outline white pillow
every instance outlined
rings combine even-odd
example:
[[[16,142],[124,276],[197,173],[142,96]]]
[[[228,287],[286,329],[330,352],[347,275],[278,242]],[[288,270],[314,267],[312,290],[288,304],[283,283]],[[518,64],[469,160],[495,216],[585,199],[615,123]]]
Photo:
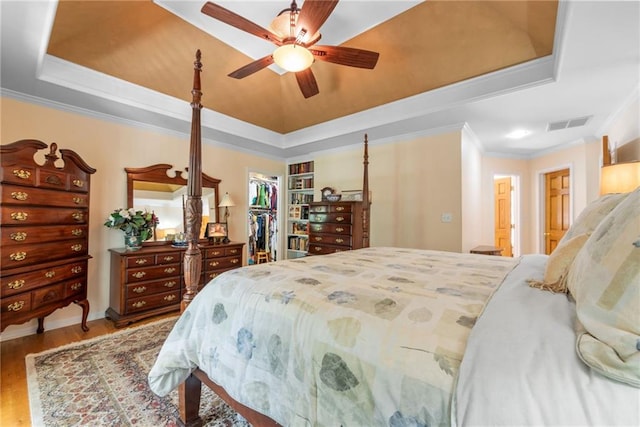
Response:
[[[578,324],[576,349],[581,359],[592,368],[609,377],[640,388],[640,187],[627,197],[601,221],[577,255],[568,275],[568,285],[576,301],[576,308],[578,320],[584,330]]]

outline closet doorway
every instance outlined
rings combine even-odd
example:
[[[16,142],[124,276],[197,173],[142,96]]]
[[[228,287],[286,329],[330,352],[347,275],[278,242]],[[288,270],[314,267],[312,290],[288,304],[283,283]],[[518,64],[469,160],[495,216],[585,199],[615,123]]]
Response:
[[[279,253],[279,228],[278,205],[281,194],[280,177],[256,172],[249,172],[248,204],[249,208],[248,215],[248,222],[247,262],[249,265],[278,260]]]

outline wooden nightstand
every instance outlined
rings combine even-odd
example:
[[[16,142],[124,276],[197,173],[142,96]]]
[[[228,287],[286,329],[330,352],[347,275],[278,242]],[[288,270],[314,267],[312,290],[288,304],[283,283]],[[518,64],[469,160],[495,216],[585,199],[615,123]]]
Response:
[[[503,249],[497,247],[485,245],[480,245],[470,250],[470,253],[486,255],[501,256]]]

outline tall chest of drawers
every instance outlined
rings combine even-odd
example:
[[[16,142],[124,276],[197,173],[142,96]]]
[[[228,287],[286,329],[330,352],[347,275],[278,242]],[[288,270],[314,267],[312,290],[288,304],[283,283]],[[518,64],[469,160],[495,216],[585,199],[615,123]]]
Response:
[[[363,248],[363,202],[334,202],[323,201],[310,203],[309,226],[309,249],[308,254],[315,255],[326,254],[348,250]]]
[[[185,291],[183,267],[184,248],[172,248],[169,244],[160,246],[145,246],[137,251],[128,251],[124,248],[110,249],[111,258],[110,306],[106,312],[106,317],[112,320],[117,328],[139,320],[155,315],[179,310],[182,295]],[[199,289],[222,272],[242,266],[243,242],[217,245],[204,244],[200,245],[202,260],[201,278],[199,284]]]
[[[56,154],[58,144],[52,143],[42,165],[34,162],[34,155],[40,150],[47,149],[47,144],[34,140],[23,140],[0,146],[1,161],[0,214],[0,240],[2,248],[0,259],[1,299],[1,330],[9,325],[23,323],[34,318],[38,319],[38,333],[44,332],[44,317],[56,310],[73,302],[82,306],[81,328],[86,331],[89,308],[87,297],[87,273],[88,261],[91,257],[88,252],[88,234],[90,179],[95,170],[89,166],[72,150],[59,149],[60,157]]]

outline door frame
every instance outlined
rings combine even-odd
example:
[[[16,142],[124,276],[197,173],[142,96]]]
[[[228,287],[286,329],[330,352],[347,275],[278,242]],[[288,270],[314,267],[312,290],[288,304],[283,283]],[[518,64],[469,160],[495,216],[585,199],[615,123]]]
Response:
[[[512,254],[514,258],[521,255],[521,236],[522,230],[521,223],[521,212],[520,208],[521,198],[521,179],[520,175],[510,174],[494,173],[492,179],[493,184],[497,178],[510,178],[513,189],[511,192],[511,221],[514,227],[512,228],[511,233]],[[493,214],[492,225],[496,214],[495,209],[495,193],[492,192],[494,204],[493,205]]]
[[[575,180],[574,176],[575,170],[573,162],[565,163],[542,169],[536,171],[537,178],[536,181],[536,208],[537,212],[536,219],[536,237],[534,240],[536,243],[536,253],[544,254],[545,250],[545,205],[546,196],[545,189],[545,174],[558,171],[565,169],[569,169],[570,182],[569,183],[569,212],[570,224],[573,224],[574,216],[574,210]]]

